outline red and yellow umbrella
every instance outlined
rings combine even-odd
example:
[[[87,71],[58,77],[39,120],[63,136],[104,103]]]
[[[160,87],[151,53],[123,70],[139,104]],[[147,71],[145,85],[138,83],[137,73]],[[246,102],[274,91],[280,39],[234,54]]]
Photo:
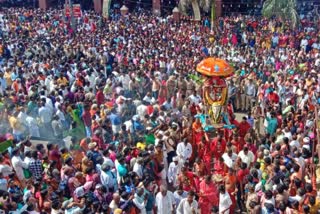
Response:
[[[229,77],[233,75],[234,73],[234,68],[225,61],[224,59],[210,57],[203,60],[197,65],[196,70],[200,73],[204,75],[212,77],[212,76],[223,77]]]

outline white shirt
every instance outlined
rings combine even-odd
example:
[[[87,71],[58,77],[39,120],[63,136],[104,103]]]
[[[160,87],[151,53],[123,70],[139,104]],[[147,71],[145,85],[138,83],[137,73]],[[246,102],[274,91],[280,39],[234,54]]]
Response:
[[[177,214],[197,214],[198,212],[198,204],[196,200],[193,200],[191,204],[188,202],[187,198],[183,199],[182,199],[179,204],[177,210]],[[194,212],[191,211],[194,210]]]
[[[29,165],[29,163],[30,163],[32,159],[29,157],[25,157],[24,160],[25,163]],[[26,146],[25,148],[27,148]],[[31,151],[31,150],[30,149],[30,151]]]
[[[91,76],[88,75],[84,78],[90,83],[90,87],[93,88],[94,88],[95,84],[96,76],[93,74],[89,75]]]
[[[284,132],[284,137],[287,137],[289,140],[290,142],[292,139],[292,135],[290,131],[288,132]]]
[[[302,198],[301,196],[297,195],[295,196],[289,196],[289,200],[288,198],[289,202],[297,201],[300,202]]]
[[[49,108],[51,112],[52,110],[53,112],[54,107],[51,99],[45,96],[40,96],[40,99],[45,98],[46,100],[45,106]]]
[[[225,152],[222,156],[223,160],[224,158],[224,163],[229,167],[227,168],[231,168],[233,167],[235,162],[236,162],[237,156],[235,153],[232,153],[231,157],[226,153]]]
[[[143,99],[143,101],[145,101],[149,103],[152,103],[154,99],[153,98],[152,96],[148,96],[146,95]]]
[[[138,106],[137,105],[136,112],[139,116],[141,120],[143,120],[145,115],[149,114],[147,112],[147,106],[142,104]]]
[[[5,178],[1,178],[0,181],[0,190],[7,191],[8,183],[8,182]]]
[[[51,110],[47,107],[41,107],[39,110],[39,115],[41,122],[46,123],[50,123],[52,118],[52,114]]]
[[[18,119],[22,124],[27,125],[26,118],[29,116],[27,114],[21,111],[18,115],[17,119]]]
[[[56,113],[56,114],[59,118],[60,122],[63,121],[65,121],[66,120],[63,112],[59,109],[58,109]]]
[[[5,164],[0,164],[0,173],[5,177],[6,177],[13,172],[12,169],[13,171],[12,167],[9,166]]]
[[[119,78],[119,80],[122,84],[124,90],[129,90],[129,84],[130,80],[131,80],[129,75],[127,74],[125,75],[121,75]]]
[[[251,96],[255,96],[256,94],[256,88],[254,84],[249,84],[251,85],[247,85],[246,90],[246,95]]]
[[[135,196],[133,200],[134,205],[140,210],[140,214],[146,214],[146,210],[145,205],[146,207],[146,202],[140,197],[136,194],[135,195]]]
[[[184,160],[184,161],[190,158],[192,154],[192,147],[190,143],[186,143],[188,144],[186,145],[182,142],[177,145],[177,151],[176,151],[178,156]]]
[[[168,175],[167,173],[169,183],[172,183],[174,187],[175,185],[176,187],[176,180],[178,179],[176,179],[179,172],[179,164],[174,163],[176,162],[171,162],[168,169]]]
[[[219,196],[219,214],[222,214],[222,211],[225,211],[224,214],[229,214],[230,212],[230,210],[225,210],[231,207],[232,203],[229,193],[226,191],[224,194],[220,193]]]
[[[134,172],[138,175],[140,179],[143,177],[143,169],[142,165],[136,162],[134,165],[133,169],[133,173]]]
[[[193,104],[198,105],[201,101],[201,97],[198,95],[196,95],[196,96],[192,94],[192,95],[189,96],[189,98],[191,102],[191,104]]]
[[[180,204],[180,201],[185,198],[187,198],[187,196],[188,192],[181,190],[183,191],[181,195],[180,196],[176,190],[174,193],[173,193],[175,201],[176,204]]]
[[[18,180],[23,180],[24,178],[23,168],[24,169],[28,169],[28,165],[24,162],[22,160],[19,156],[13,156],[11,160],[12,165],[15,171],[17,176],[20,179]]]
[[[175,202],[174,197],[172,192],[168,191],[167,192],[167,193],[164,197],[161,192],[158,192],[156,196],[156,202],[155,204],[157,208],[157,214],[171,214],[173,210],[173,205],[175,205]]]
[[[116,179],[116,175],[115,173],[111,171],[107,172],[105,172],[101,170],[100,178],[101,182],[101,184],[107,188],[107,192],[109,189],[109,188],[116,187],[117,183]]]
[[[36,137],[40,137],[39,126],[38,128],[37,120],[34,118],[29,116],[26,118],[26,122],[29,129],[29,135],[32,136]]]
[[[299,149],[301,147],[300,143],[296,140],[292,140],[289,144],[291,148],[295,147]]]
[[[51,209],[51,214],[59,214],[64,212],[62,211],[59,209],[60,210]]]
[[[115,167],[115,165],[113,161],[108,157],[103,157],[103,164],[108,164],[106,165],[110,166],[111,169]]]
[[[308,45],[308,40],[306,39],[302,39],[300,45],[301,47],[306,48],[304,47]]]
[[[250,167],[250,165],[254,160],[254,154],[250,151],[249,150],[247,155],[246,155],[243,150],[241,151],[240,151],[238,155],[242,161],[242,162],[246,163],[248,168]]]

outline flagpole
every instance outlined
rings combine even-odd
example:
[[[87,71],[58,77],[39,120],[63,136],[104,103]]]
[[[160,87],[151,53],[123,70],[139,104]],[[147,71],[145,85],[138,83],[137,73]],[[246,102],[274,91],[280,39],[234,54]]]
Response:
[[[215,11],[216,13],[215,9],[216,10],[215,4],[215,0],[212,0],[211,11],[211,32],[213,32],[214,26],[215,16]]]

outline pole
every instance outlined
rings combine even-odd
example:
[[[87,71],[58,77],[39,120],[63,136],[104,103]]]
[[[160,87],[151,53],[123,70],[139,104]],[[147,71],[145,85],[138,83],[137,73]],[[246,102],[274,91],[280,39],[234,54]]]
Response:
[[[71,27],[73,31],[74,33],[76,29],[76,24],[73,11],[73,5],[72,0],[69,0],[70,15],[71,17]]]
[[[211,13],[211,31],[212,33],[214,28],[215,16],[216,15],[215,12],[216,14],[215,0],[212,0]]]

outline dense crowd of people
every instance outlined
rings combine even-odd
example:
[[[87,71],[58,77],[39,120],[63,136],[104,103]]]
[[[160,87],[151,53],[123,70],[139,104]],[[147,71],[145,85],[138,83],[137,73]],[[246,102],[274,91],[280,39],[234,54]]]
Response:
[[[317,143],[317,108],[320,103],[320,43],[319,24],[303,19],[298,29],[291,29],[290,23],[279,20],[242,16],[220,18],[211,32],[209,20],[197,23],[183,17],[177,24],[172,17],[160,18],[143,12],[130,14],[126,16],[114,15],[108,20],[90,12],[85,12],[73,25],[65,18],[63,11],[55,10],[44,11],[19,8],[12,8],[0,11],[0,143],[0,209],[6,213],[111,213],[172,214],[244,213],[257,214],[277,213],[290,214],[304,213],[317,214],[320,208],[320,194],[319,190],[320,172],[315,164],[320,156],[320,147]],[[235,75],[228,79],[228,102],[227,111],[230,123],[236,128],[205,133],[197,114],[206,114],[202,95],[201,76],[195,70],[197,64],[210,55],[227,60],[235,69]]]

